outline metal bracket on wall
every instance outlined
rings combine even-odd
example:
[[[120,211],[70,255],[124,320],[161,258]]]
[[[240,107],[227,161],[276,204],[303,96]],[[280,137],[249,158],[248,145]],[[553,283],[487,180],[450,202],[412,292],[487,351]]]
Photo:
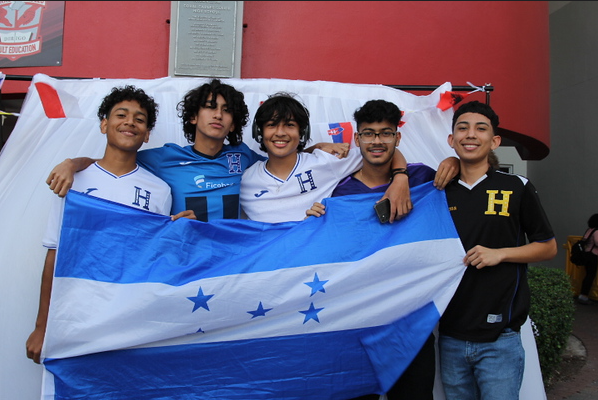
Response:
[[[384,85],[386,86],[405,91],[429,91],[431,92],[438,88],[439,85],[434,86],[432,85]],[[487,83],[480,87],[486,95],[486,104],[490,105],[490,94],[494,89],[493,85]],[[452,86],[452,91],[471,92],[473,88],[477,88],[477,86]]]

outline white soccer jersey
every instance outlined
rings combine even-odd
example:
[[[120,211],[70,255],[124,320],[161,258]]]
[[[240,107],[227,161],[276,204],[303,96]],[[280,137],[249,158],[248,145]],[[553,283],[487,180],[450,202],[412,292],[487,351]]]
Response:
[[[241,183],[241,207],[249,219],[258,221],[267,222],[299,221],[304,219],[306,210],[310,208],[314,202],[329,197],[341,179],[361,168],[362,164],[362,159],[359,148],[350,149],[349,155],[341,160],[335,156],[320,150],[316,150],[312,153],[299,153],[295,167],[285,181],[271,174],[266,168],[266,161],[257,162],[243,173]]]
[[[170,188],[166,183],[146,170],[137,166],[135,170],[121,176],[117,176],[107,171],[96,163],[75,174],[72,189],[79,192],[148,211],[169,216],[172,202]],[[42,242],[45,247],[53,249],[57,247],[62,218],[62,213],[64,206],[64,198],[53,196],[46,232]]]

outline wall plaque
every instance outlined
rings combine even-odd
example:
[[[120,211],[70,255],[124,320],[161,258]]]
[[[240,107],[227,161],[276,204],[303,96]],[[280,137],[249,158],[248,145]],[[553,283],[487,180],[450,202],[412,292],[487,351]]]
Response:
[[[197,76],[230,78],[235,77],[240,77],[240,62],[242,26],[242,2],[230,1],[178,1],[173,3],[171,13],[171,41],[169,71],[171,76]]]

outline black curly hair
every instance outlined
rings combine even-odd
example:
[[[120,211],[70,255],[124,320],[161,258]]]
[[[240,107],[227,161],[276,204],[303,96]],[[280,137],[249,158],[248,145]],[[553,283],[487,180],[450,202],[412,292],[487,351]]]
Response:
[[[124,101],[137,101],[141,108],[145,109],[147,113],[147,127],[150,132],[155,125],[158,113],[158,105],[151,96],[147,95],[145,91],[132,85],[127,85],[125,86],[112,88],[110,93],[106,96],[104,98],[98,110],[97,115],[101,122],[104,118],[108,118],[113,107],[117,104]]]
[[[371,123],[387,121],[397,128],[402,117],[402,113],[398,106],[393,103],[380,99],[378,100],[372,100],[368,101],[360,108],[355,111],[353,116],[358,130],[359,130],[361,124],[366,123]]]
[[[244,100],[244,94],[227,84],[222,83],[218,78],[213,80],[187,92],[182,100],[177,104],[178,116],[182,119],[184,135],[188,142],[192,145],[195,141],[196,125],[191,123],[191,119],[197,115],[201,107],[206,107],[208,96],[212,95],[210,103],[211,106],[216,106],[216,99],[218,95],[222,95],[233,118],[234,130],[227,135],[228,142],[232,145],[238,145],[242,143],[242,129],[248,123],[249,114],[247,106]]]

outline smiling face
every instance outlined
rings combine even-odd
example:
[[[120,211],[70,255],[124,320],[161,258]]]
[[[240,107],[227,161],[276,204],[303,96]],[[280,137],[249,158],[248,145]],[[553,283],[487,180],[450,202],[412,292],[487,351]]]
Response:
[[[365,143],[363,138],[360,138],[359,134],[355,133],[354,137],[355,143],[360,149],[364,164],[368,163],[372,165],[383,165],[392,161],[395,149],[399,145],[400,139],[400,132],[397,131],[397,126],[387,121],[381,121],[383,122],[361,123],[358,128],[359,132],[373,132],[378,133],[385,132],[397,132],[396,134],[389,143],[383,143],[380,135],[375,135],[373,139],[368,139],[373,141],[370,143]]]
[[[488,156],[491,150],[495,149],[500,145],[501,137],[494,134],[493,128],[489,119],[485,116],[481,114],[468,112],[459,116],[454,125],[453,132],[448,138],[448,143],[456,152],[462,162],[471,164],[488,163]]]
[[[102,119],[100,126],[102,133],[106,134],[108,145],[116,149],[127,152],[137,152],[144,142],[148,142],[150,133],[147,126],[147,112],[140,105],[137,101],[130,101],[128,100],[115,104],[107,118]]]
[[[226,101],[222,95],[217,95],[215,105],[212,104],[212,95],[209,95],[205,105],[201,105],[196,115],[190,119],[190,123],[196,125],[195,144],[204,140],[219,142],[223,142],[227,135],[234,130],[233,115],[228,109]]]
[[[299,124],[292,118],[290,119],[282,119],[277,123],[272,120],[268,121],[262,127],[263,143],[270,159],[274,158],[287,159],[296,158],[297,151],[300,140],[300,131]],[[277,119],[275,115],[273,118]]]

